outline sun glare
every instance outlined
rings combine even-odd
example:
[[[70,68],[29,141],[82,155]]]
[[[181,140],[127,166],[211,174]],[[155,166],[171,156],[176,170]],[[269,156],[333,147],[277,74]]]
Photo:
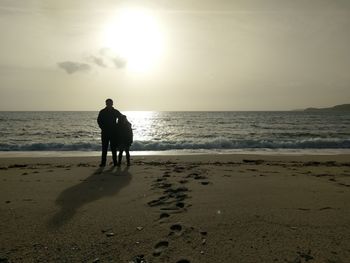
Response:
[[[130,70],[140,72],[149,71],[159,59],[163,51],[163,37],[161,33],[160,26],[150,11],[143,9],[125,9],[118,12],[106,26],[103,33],[103,43],[104,47],[110,48],[114,53],[126,61],[126,67]]]

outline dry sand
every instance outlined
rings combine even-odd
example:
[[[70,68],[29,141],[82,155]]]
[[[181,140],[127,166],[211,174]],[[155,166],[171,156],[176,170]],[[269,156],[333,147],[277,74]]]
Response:
[[[345,263],[350,261],[350,156],[343,155],[325,156],[314,156],[192,155],[188,156],[160,156],[134,157],[132,166],[128,169],[124,166],[119,169],[111,167],[98,169],[98,157],[71,158],[0,158],[0,262],[192,262],[306,262]]]

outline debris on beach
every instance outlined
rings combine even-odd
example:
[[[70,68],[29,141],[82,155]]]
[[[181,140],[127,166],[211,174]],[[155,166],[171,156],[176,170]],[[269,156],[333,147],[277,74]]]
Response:
[[[128,262],[129,263],[147,263],[146,258],[145,260],[144,255],[138,255],[136,256],[135,256],[133,260]]]

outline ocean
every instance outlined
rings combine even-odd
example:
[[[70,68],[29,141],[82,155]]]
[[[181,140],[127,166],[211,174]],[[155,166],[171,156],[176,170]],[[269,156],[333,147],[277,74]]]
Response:
[[[133,151],[141,152],[148,151],[220,152],[225,153],[230,152],[253,151],[287,151],[296,152],[304,150],[317,151],[330,151],[341,152],[350,150],[350,114],[345,112],[303,112],[299,111],[279,112],[141,112],[128,112],[123,112],[132,124],[134,135]],[[100,131],[96,121],[98,112],[0,112],[0,152],[17,151],[72,151],[89,152],[100,151]]]

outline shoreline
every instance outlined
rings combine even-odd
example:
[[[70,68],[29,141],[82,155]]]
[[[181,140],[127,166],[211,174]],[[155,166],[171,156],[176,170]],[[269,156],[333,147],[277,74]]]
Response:
[[[260,150],[254,149],[239,149],[237,150],[175,150],[153,151],[130,151],[132,156],[177,156],[216,155],[253,155],[270,156],[268,155],[277,156],[302,156],[300,155],[311,156],[313,155],[318,156],[350,155],[350,149],[264,149]],[[101,151],[0,151],[0,158],[26,158],[31,157],[35,158],[50,157],[97,157],[101,155]],[[111,155],[110,150],[107,155]]]
[[[150,163],[155,162],[165,163],[170,160],[176,162],[191,163],[195,162],[199,165],[212,165],[216,163],[220,163],[225,164],[233,162],[244,162],[244,160],[273,161],[271,162],[322,162],[333,162],[348,163],[350,159],[350,154],[252,154],[248,153],[232,154],[180,154],[166,155],[162,154],[146,155],[133,155],[131,152],[131,162],[132,166],[141,164],[144,162]],[[26,164],[30,165],[39,164],[62,164],[66,163],[72,165],[88,163],[92,167],[98,167],[100,160],[100,155],[44,155],[32,156],[34,155],[12,156],[2,156],[0,153],[0,167],[6,167],[6,164],[14,165],[15,164]],[[110,153],[107,154],[107,163],[106,167],[112,167],[112,157]],[[126,158],[124,153],[123,158],[123,162],[125,162]]]

